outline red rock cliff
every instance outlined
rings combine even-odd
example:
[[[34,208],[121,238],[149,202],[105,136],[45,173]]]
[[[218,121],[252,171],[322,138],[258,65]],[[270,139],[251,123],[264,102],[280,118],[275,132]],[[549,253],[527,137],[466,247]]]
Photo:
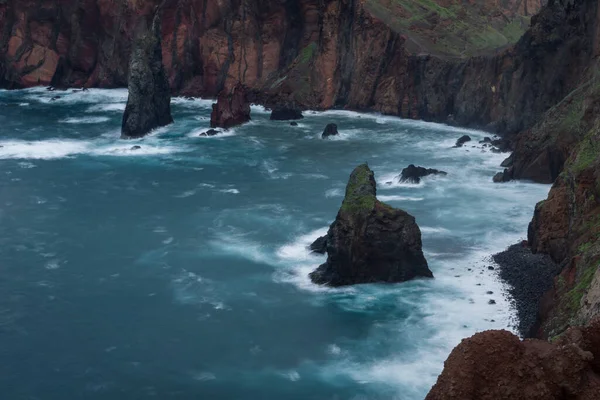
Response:
[[[276,101],[292,96],[300,106],[315,108],[342,106],[358,109],[371,109],[400,116],[484,126],[494,123],[493,127],[515,131],[534,122],[533,117],[549,107],[556,96],[563,96],[570,87],[569,81],[549,81],[547,73],[525,61],[527,56],[509,49],[496,56],[481,56],[463,62],[470,54],[486,54],[515,42],[528,24],[528,16],[539,10],[542,0],[472,0],[468,2],[450,0],[393,2],[386,0],[167,0],[163,12],[163,58],[172,90],[176,93],[214,97],[224,88],[230,88],[238,82],[267,94],[265,101]],[[7,0],[0,3],[0,86],[11,87],[39,85],[112,87],[125,86],[133,27],[153,9],[156,1],[112,0]],[[552,93],[547,97],[547,87],[538,87],[541,79],[547,80]],[[556,71],[567,66],[556,64]]]

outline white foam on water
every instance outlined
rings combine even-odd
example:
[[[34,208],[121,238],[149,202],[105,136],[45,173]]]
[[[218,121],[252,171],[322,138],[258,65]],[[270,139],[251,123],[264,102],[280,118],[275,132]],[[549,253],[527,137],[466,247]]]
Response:
[[[205,109],[209,110],[212,109],[212,104],[216,101],[211,99],[194,98],[190,100],[184,97],[174,97],[170,99],[172,105],[181,106],[187,108],[194,108]]]
[[[29,141],[15,140],[0,140],[0,159],[54,159],[77,156],[85,154],[95,156],[137,156],[164,155],[178,152],[187,151],[185,149],[174,145],[166,145],[158,142],[146,141],[136,141],[141,147],[140,149],[132,150],[132,144],[124,141],[113,141],[109,142],[97,140],[48,139],[50,140]]]
[[[78,118],[72,117],[74,118],[68,118],[60,121],[58,121],[62,123],[75,124],[95,124],[105,122],[110,120],[110,118],[106,117],[86,117]]]
[[[447,234],[451,231],[447,229],[442,227],[433,227],[422,226],[420,229],[422,234],[430,235],[439,234]]]
[[[234,188],[235,189],[226,189],[218,190],[223,193],[235,194],[239,194],[240,192],[239,190]]]
[[[344,189],[338,188],[334,188],[326,190],[325,195],[326,198],[339,197],[345,196],[344,195]]]
[[[415,197],[396,195],[380,195],[376,197],[380,200],[384,202],[389,201],[422,201],[425,199],[421,197]]]
[[[0,140],[0,159],[51,159],[62,158],[84,153],[89,150],[89,144],[85,141],[53,139],[48,140],[36,141],[8,140]]]
[[[91,106],[86,109],[86,112],[90,113],[109,112],[122,112],[126,109],[126,104],[124,103],[110,103],[108,104],[99,104]]]

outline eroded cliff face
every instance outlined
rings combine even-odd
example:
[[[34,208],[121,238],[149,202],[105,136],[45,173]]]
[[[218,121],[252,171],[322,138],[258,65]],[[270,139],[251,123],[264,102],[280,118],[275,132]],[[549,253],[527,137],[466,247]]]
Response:
[[[214,97],[224,88],[230,89],[239,82],[261,94],[261,100],[268,103],[291,102],[302,108],[321,108],[342,107],[373,110],[405,117],[441,121],[512,131],[531,125],[537,116],[561,98],[571,87],[569,80],[551,79],[568,66],[577,75],[577,65],[554,62],[553,68],[546,69],[528,60],[534,55],[529,45],[525,51],[509,48],[496,55],[488,55],[500,46],[506,47],[515,41],[527,26],[529,16],[539,10],[542,0],[480,0],[466,3],[456,0],[421,1],[353,0],[166,0],[163,13],[163,58],[173,93]],[[19,87],[36,85],[113,87],[126,85],[132,31],[137,19],[146,18],[156,4],[156,0],[69,0],[58,2],[46,0],[6,0],[0,4],[0,84],[5,87]],[[486,55],[467,60],[469,48]],[[544,35],[532,35],[529,41],[539,41]],[[412,20],[408,26],[394,22]]]

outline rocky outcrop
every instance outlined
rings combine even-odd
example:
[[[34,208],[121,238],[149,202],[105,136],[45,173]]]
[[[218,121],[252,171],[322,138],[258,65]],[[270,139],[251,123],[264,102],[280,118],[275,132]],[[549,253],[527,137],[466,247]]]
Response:
[[[485,331],[463,340],[452,352],[445,363],[443,372],[425,400],[462,400],[466,399],[489,400],[530,400],[534,399],[577,400],[588,400],[597,399],[600,392],[600,320],[587,327],[570,329],[554,343],[533,339],[520,341],[518,337],[506,331]]]
[[[152,130],[169,124],[173,122],[170,109],[170,91],[162,60],[161,29],[160,8],[155,14],[150,27],[146,26],[145,21],[141,21],[131,58],[129,66],[128,91],[129,93],[127,103],[123,117],[121,134],[121,138],[135,138],[144,136]]]
[[[398,178],[402,182],[408,182],[417,184],[421,182],[421,178],[431,175],[447,175],[447,173],[443,171],[435,169],[430,169],[419,166],[415,166],[414,164],[410,164],[408,167],[404,168]]]
[[[273,109],[270,116],[270,120],[284,120],[282,121],[290,120],[294,120],[303,119],[303,116],[301,110],[291,107],[278,107]]]
[[[402,282],[418,277],[433,277],[422,252],[421,234],[414,217],[402,210],[395,209],[377,200],[374,175],[367,165],[363,164],[354,169],[349,179],[344,200],[335,220],[330,227],[325,239],[320,239],[314,245],[315,249],[322,248],[322,243],[326,242],[327,261],[309,275],[313,283],[337,286],[378,282]]]
[[[246,123],[251,120],[250,113],[251,111],[246,88],[242,85],[238,83],[231,91],[225,90],[220,93],[217,99],[217,103],[213,104],[210,123],[211,128],[221,127],[226,129]]]
[[[326,126],[321,136],[322,136],[323,139],[326,139],[332,136],[334,136],[338,135],[338,128],[336,124],[332,123],[331,123],[327,125]]]
[[[465,143],[470,141],[472,140],[470,136],[466,135],[463,135],[458,139],[454,147],[462,147]]]

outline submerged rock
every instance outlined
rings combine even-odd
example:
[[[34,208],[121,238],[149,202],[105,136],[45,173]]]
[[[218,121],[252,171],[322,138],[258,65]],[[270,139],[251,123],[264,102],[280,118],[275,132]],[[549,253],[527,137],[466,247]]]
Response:
[[[279,107],[274,109],[273,109],[270,116],[270,120],[296,120],[304,118],[301,111],[299,109],[286,107]]]
[[[318,249],[326,242],[327,261],[309,275],[313,283],[337,286],[376,282],[402,282],[418,277],[433,277],[422,251],[421,233],[414,217],[402,210],[394,208],[377,200],[374,173],[364,164],[359,166],[352,172],[346,190],[346,194],[341,207],[325,238],[312,244]]]
[[[455,147],[462,147],[465,143],[470,141],[472,140],[470,136],[466,135],[464,135],[458,139],[455,145]]]
[[[298,126],[298,123],[296,122],[292,122],[291,121],[290,126]]]
[[[129,149],[133,151],[141,149],[141,146],[137,145],[135,146],[133,146]]]
[[[160,9],[156,10],[150,30],[144,26],[140,26],[137,38],[130,58],[128,84],[129,93],[127,103],[123,117],[121,138],[133,138],[142,137],[154,129],[173,123],[170,107],[170,89],[162,60],[161,27]]]
[[[220,127],[226,129],[243,124],[251,120],[250,113],[251,111],[246,88],[239,82],[232,90],[222,90],[217,99],[217,103],[213,104],[212,109],[210,125],[213,128]]]
[[[329,123],[325,128],[322,134],[322,138],[327,138],[330,136],[338,135],[338,132],[337,125],[333,123]]]
[[[408,167],[404,168],[398,178],[400,181],[407,182],[416,183],[420,183],[421,178],[430,175],[448,175],[445,171],[434,169],[429,169],[419,166],[415,166],[414,164],[410,164]]]

